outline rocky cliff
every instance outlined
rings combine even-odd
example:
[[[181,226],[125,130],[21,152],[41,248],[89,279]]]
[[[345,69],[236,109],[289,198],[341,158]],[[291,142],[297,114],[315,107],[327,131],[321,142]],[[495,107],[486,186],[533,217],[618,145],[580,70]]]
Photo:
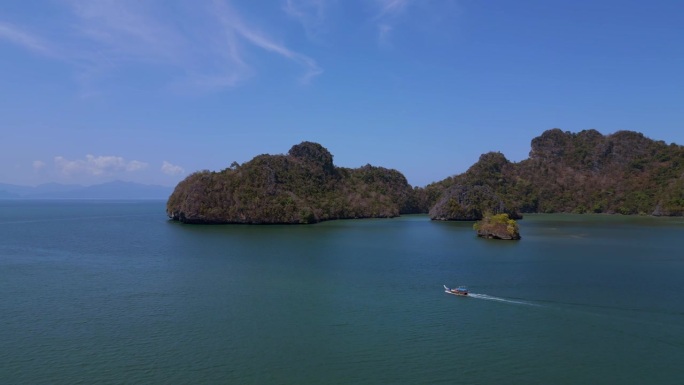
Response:
[[[355,169],[334,167],[332,154],[318,143],[304,142],[292,147],[287,155],[260,155],[242,165],[234,164],[229,168],[218,172],[203,171],[194,173],[178,184],[167,203],[167,215],[174,220],[186,223],[213,223],[278,224],[312,223],[333,219],[395,217],[403,213],[415,212],[411,205],[412,188],[401,173],[395,170],[368,165]]]

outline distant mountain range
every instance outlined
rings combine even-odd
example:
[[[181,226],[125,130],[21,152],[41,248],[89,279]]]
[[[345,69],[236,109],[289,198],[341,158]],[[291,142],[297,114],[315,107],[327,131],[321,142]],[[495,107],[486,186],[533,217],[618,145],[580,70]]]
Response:
[[[72,184],[67,184],[49,183],[36,186],[25,186],[0,183],[0,199],[126,199],[162,199],[166,200],[171,194],[174,188],[170,187],[157,185],[148,185],[130,182],[117,181],[95,185],[87,186]]]

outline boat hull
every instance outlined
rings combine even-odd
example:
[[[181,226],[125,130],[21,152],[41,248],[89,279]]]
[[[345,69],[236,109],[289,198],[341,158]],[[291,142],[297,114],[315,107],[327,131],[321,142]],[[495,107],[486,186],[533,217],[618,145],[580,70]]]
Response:
[[[452,292],[454,291],[445,290],[445,294],[446,293],[458,296],[468,296],[468,293]]]
[[[445,293],[454,295],[459,296],[468,296],[468,291],[462,287],[461,288],[453,289],[450,288],[445,285],[443,285],[445,290]]]

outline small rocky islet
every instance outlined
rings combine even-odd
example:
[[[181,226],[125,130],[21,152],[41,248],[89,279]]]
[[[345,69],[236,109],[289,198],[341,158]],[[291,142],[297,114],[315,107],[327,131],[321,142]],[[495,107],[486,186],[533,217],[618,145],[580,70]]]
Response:
[[[508,214],[502,213],[503,214],[490,215],[486,215],[483,219],[476,222],[473,227],[476,231],[478,237],[503,240],[517,240],[521,239],[517,222],[513,219],[509,218]]]

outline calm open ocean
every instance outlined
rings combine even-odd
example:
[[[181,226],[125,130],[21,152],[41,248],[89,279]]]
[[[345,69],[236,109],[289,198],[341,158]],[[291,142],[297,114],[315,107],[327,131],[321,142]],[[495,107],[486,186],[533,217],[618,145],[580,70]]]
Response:
[[[434,223],[425,216],[406,216],[398,219],[337,221],[301,226],[190,226],[167,221],[164,201],[0,201],[0,384],[576,384],[684,384],[684,218],[565,215],[529,215],[520,222],[522,241],[516,242],[477,239],[470,223]],[[473,294],[469,299],[445,294],[442,286],[468,285]]]

